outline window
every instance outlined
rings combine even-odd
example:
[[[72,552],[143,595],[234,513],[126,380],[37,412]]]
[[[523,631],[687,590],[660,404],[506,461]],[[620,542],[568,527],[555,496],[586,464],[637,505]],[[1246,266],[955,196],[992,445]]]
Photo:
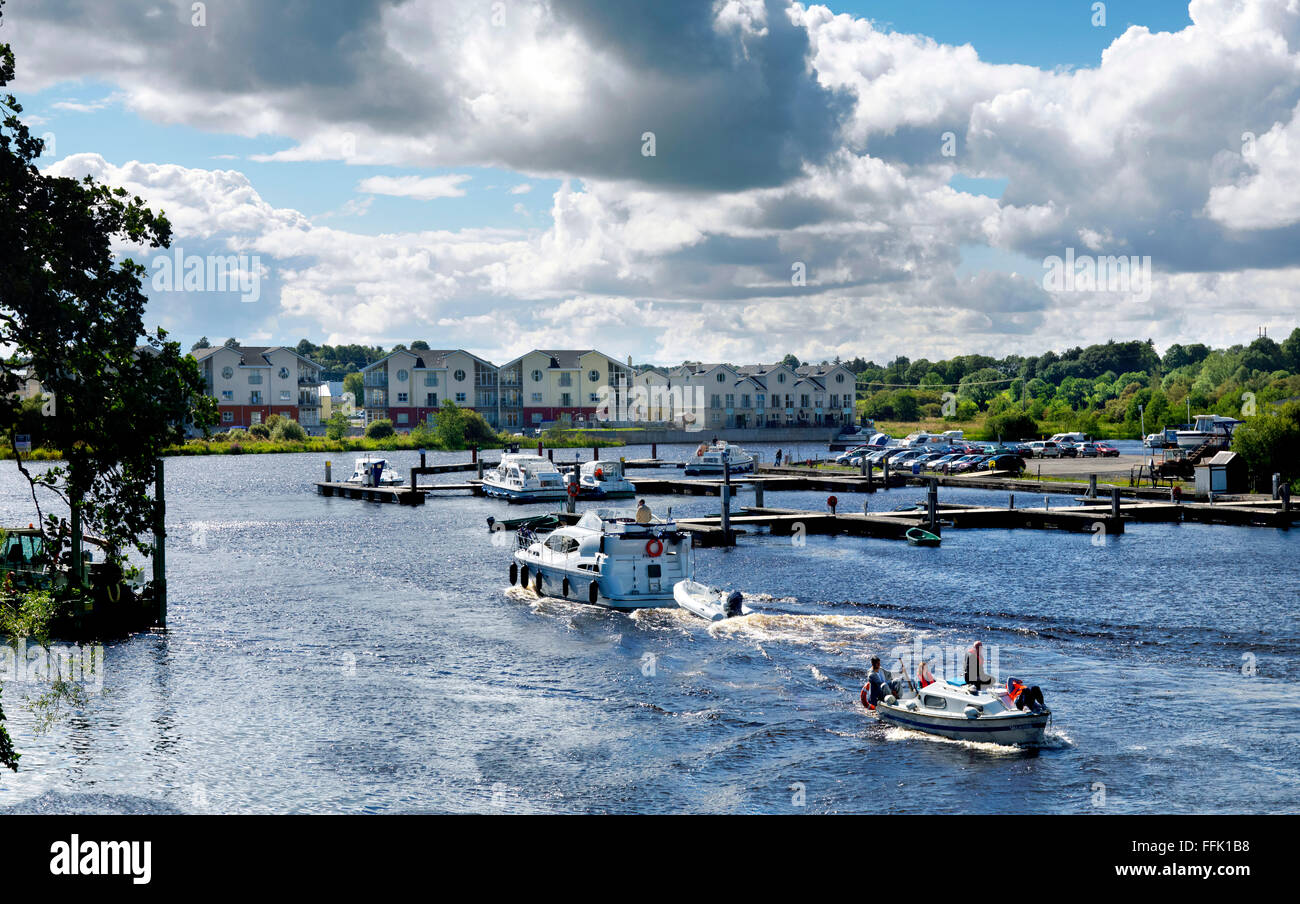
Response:
[[[836,375],[836,382],[841,384],[845,381],[845,377],[843,373],[841,373]]]
[[[717,382],[721,383],[725,382],[726,377],[724,373],[720,372],[716,375]]]
[[[572,398],[570,393],[562,393],[560,397],[560,403],[561,407],[572,407]]]
[[[404,404],[408,403],[408,393],[404,392],[398,392],[397,395],[397,402],[400,404]]]
[[[721,407],[720,403],[721,397],[717,394],[712,394],[710,398],[710,408],[716,409]]]
[[[249,375],[248,381],[250,385],[260,385],[263,381],[263,377],[259,374],[254,373]]]
[[[830,395],[830,407],[835,408],[839,407],[839,396],[835,394]]]
[[[542,393],[531,393],[531,401],[536,404],[541,404],[543,400],[543,396]]]
[[[233,391],[227,390],[223,390],[221,393],[221,399],[224,401],[233,401]]]
[[[458,403],[462,403],[466,402],[467,394],[463,392],[459,392],[455,394],[455,401]]]
[[[233,412],[227,411],[222,411],[222,423],[233,423]]]
[[[290,376],[290,372],[288,368],[282,366],[278,372],[279,378],[283,380],[287,380]]]
[[[778,382],[784,384],[786,381],[786,374],[782,373],[783,374],[778,374]]]
[[[810,407],[810,398],[808,394],[801,394],[800,399],[800,407],[805,408]]]
[[[250,394],[250,404],[254,405],[258,405],[262,404],[262,395],[260,391],[252,391]]]
[[[531,375],[534,382],[541,382],[543,377],[541,370],[536,369],[532,371]]]
[[[425,375],[425,387],[436,387],[439,385],[438,381],[438,377],[436,373],[431,373]]]
[[[568,387],[572,385],[572,374],[566,372],[559,375],[559,385],[563,387]]]
[[[462,369],[457,369],[453,375],[454,379],[458,382],[463,382],[466,377],[466,372]]]
[[[757,405],[756,403],[756,408],[763,409],[765,406],[766,398],[765,394],[761,393],[756,396]]]
[[[233,377],[234,371],[231,366],[227,366],[223,368],[221,373],[223,378],[228,380]]]
[[[599,393],[589,393],[589,399],[590,403],[595,404],[599,403]]]
[[[729,409],[734,408],[734,394],[726,394],[725,399],[725,407]]]
[[[398,382],[405,382],[408,378],[409,374],[407,370],[403,369],[399,369],[396,374],[396,378]]]
[[[280,390],[280,401],[285,402],[291,401],[291,390]]]
[[[947,705],[946,699],[942,697],[934,695],[924,695],[923,700],[923,704],[926,708],[935,709],[945,709]]]
[[[600,377],[599,372],[593,369],[589,371],[588,375],[589,381],[594,383],[599,381]]]
[[[408,415],[405,413],[399,413],[397,416],[397,423],[403,425],[408,424]]]
[[[426,407],[439,407],[438,398],[438,393],[427,393],[426,398]]]

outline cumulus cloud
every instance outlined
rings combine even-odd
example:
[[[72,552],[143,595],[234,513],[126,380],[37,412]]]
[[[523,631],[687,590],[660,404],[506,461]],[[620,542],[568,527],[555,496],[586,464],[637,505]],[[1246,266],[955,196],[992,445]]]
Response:
[[[449,197],[463,197],[467,191],[461,185],[472,178],[463,173],[430,177],[406,176],[397,177],[375,176],[362,180],[357,187],[358,191],[369,193],[412,198],[418,200],[430,200]]]

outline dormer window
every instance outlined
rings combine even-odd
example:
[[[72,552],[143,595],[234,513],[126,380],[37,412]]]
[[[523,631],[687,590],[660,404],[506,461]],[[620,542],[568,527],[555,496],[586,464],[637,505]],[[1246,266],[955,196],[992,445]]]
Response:
[[[726,377],[724,373],[720,372],[716,375],[717,382],[721,383],[725,382]]]

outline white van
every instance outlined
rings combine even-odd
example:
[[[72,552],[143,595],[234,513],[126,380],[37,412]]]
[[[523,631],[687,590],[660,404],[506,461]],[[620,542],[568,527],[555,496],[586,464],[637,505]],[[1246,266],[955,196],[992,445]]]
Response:
[[[1076,444],[1088,442],[1090,437],[1080,432],[1069,432],[1067,433],[1059,433],[1050,437],[1050,441],[1057,444],[1066,443]]]

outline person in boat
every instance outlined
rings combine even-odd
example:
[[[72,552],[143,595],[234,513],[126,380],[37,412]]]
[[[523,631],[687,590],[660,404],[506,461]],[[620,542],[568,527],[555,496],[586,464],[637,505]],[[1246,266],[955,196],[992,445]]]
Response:
[[[977,693],[981,687],[992,685],[994,678],[985,671],[981,641],[976,641],[966,654],[965,661],[965,679],[967,684],[974,685]]]
[[[647,524],[651,523],[653,519],[653,515],[644,498],[638,500],[638,505],[635,516],[636,523],[641,524]]]
[[[879,657],[872,657],[871,661],[872,669],[868,677],[867,703],[873,707],[890,695],[897,697],[901,689],[901,679],[895,679],[891,681],[882,666]]]
[[[923,688],[931,684],[935,683],[935,679],[929,668],[929,663],[923,660],[917,670],[917,677],[919,687]]]

